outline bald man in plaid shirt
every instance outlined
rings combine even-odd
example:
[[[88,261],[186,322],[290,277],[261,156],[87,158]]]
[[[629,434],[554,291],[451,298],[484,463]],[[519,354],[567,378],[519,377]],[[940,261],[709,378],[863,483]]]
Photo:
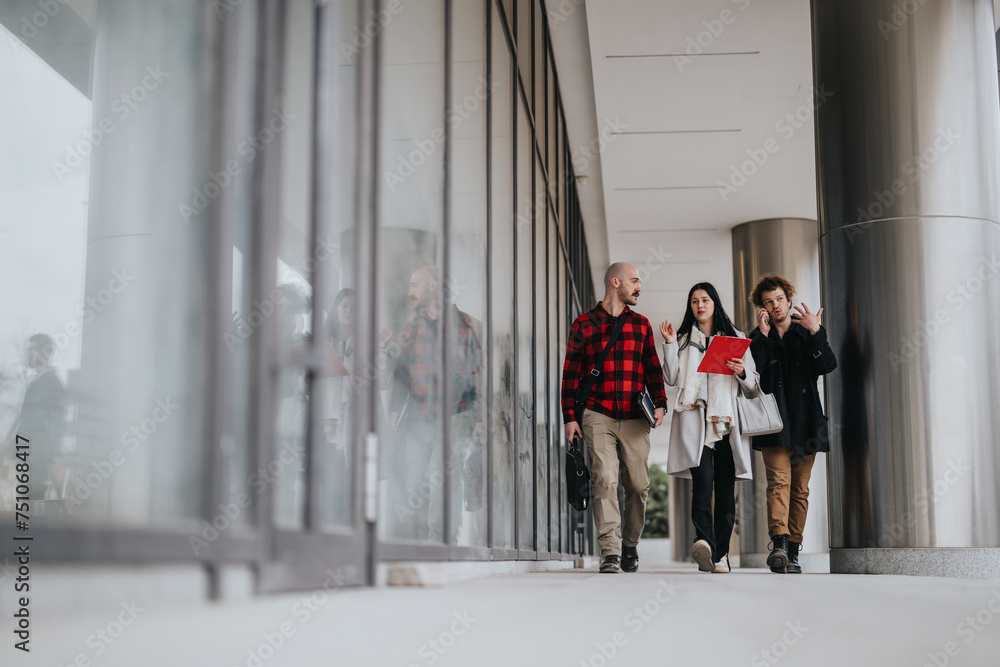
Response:
[[[664,381],[651,326],[647,318],[631,310],[628,306],[635,306],[641,290],[638,271],[628,263],[614,263],[605,274],[605,295],[595,308],[577,318],[571,328],[562,381],[562,410],[568,442],[581,433],[587,444],[593,480],[593,508],[602,558],[601,573],[634,572],[638,569],[637,545],[644,526],[646,501],[650,482],[648,465],[650,425],[642,413],[636,395],[646,388],[655,407],[655,427],[662,423],[666,408]],[[575,406],[578,387],[585,376],[590,373],[610,337],[615,323],[622,317],[626,318],[613,350],[609,353],[579,415]],[[619,460],[624,466],[624,527],[618,503]]]

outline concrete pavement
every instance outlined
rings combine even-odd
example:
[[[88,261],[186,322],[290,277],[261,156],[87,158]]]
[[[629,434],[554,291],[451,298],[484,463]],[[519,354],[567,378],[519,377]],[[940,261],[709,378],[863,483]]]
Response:
[[[765,570],[737,570],[728,575],[698,573],[692,564],[642,565],[636,574],[599,575],[593,569],[524,574],[460,582],[439,587],[402,587],[333,590],[196,606],[152,606],[139,599],[131,609],[82,614],[60,620],[36,619],[31,656],[16,653],[2,665],[173,667],[261,667],[330,665],[419,666],[493,666],[743,665],[924,667],[1000,665],[1000,583],[937,578],[818,574],[774,575]],[[133,615],[128,626],[118,617]]]

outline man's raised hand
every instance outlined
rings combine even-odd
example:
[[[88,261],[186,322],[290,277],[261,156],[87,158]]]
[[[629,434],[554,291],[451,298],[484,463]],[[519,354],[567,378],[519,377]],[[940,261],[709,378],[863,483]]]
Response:
[[[813,334],[817,333],[821,326],[821,318],[824,308],[820,308],[816,313],[812,313],[804,302],[803,303],[799,306],[795,306],[796,313],[792,315],[792,319],[808,330]]]

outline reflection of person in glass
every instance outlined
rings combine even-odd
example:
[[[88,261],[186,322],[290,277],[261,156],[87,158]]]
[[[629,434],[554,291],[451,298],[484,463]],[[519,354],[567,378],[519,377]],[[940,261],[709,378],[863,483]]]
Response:
[[[278,451],[288,450],[294,453],[299,464],[284,466],[275,493],[275,516],[283,523],[290,522],[294,525],[298,520],[298,508],[303,507],[305,495],[304,476],[305,422],[309,398],[304,371],[291,369],[278,375],[277,390],[277,421]],[[312,306],[310,297],[296,284],[284,283],[276,287],[282,298],[276,300],[275,314],[279,344],[285,350],[307,347],[311,335],[305,329],[303,319],[310,313]]]
[[[438,542],[444,539],[442,502],[445,464],[450,478],[449,526],[448,543],[456,543],[462,515],[462,472],[471,441],[483,442],[485,432],[481,412],[482,323],[455,306],[442,301],[442,286],[439,272],[435,267],[425,266],[413,273],[409,287],[409,298],[416,312],[404,327],[400,339],[401,351],[396,367],[390,404],[390,423],[406,432],[406,476],[407,508],[412,538]],[[452,308],[453,337],[448,343],[449,390],[443,406],[442,346],[441,342],[444,308]],[[443,458],[442,409],[449,419],[451,453],[446,465]]]
[[[29,379],[18,416],[7,436],[8,449],[12,448],[17,436],[28,439],[31,477],[29,498],[37,500],[44,499],[48,487],[56,483],[54,465],[59,446],[64,432],[67,401],[67,390],[56,369],[51,363],[55,350],[54,342],[48,335],[40,333],[30,337],[27,344],[27,365],[34,375]]]
[[[346,504],[347,486],[344,482],[347,478],[347,463],[346,440],[349,433],[350,400],[351,396],[349,376],[343,373],[352,366],[354,342],[354,291],[346,287],[337,294],[325,323],[326,339],[336,358],[344,368],[331,369],[330,376],[329,409],[324,422],[324,433],[326,440],[333,449],[331,461],[333,467],[329,474],[334,481],[331,500],[334,507],[341,508]]]
[[[352,401],[358,387],[351,381],[351,373],[356,372],[354,365],[355,295],[353,289],[346,288],[337,293],[324,325],[327,342],[336,360],[328,364],[324,375],[328,380],[328,408],[324,423],[324,433],[326,440],[332,447],[332,466],[327,473],[333,489],[330,493],[332,506],[338,511],[343,511],[347,508],[348,474],[348,445],[351,434]],[[378,388],[385,389],[391,377],[392,370],[387,361],[376,365],[384,370],[377,376]],[[379,355],[387,355],[386,347],[394,331],[387,327],[380,342]],[[381,408],[381,402],[375,402],[379,421],[384,423],[384,413]]]

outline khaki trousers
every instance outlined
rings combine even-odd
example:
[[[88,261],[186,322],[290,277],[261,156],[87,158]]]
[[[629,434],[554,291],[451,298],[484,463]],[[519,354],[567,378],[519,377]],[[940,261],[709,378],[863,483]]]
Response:
[[[793,457],[790,449],[783,446],[770,446],[761,449],[766,470],[767,482],[767,504],[769,536],[789,535],[789,542],[801,543],[808,510],[809,483],[816,453],[802,457]]]
[[[584,410],[581,426],[588,449],[592,478],[592,504],[602,558],[612,555],[621,555],[622,545],[632,547],[637,545],[644,527],[646,502],[650,483],[648,460],[650,445],[649,434],[650,428],[645,419],[618,420],[590,410]],[[625,508],[622,514],[618,501],[618,484],[620,468],[624,466],[623,475]],[[624,527],[621,519],[624,513]]]

